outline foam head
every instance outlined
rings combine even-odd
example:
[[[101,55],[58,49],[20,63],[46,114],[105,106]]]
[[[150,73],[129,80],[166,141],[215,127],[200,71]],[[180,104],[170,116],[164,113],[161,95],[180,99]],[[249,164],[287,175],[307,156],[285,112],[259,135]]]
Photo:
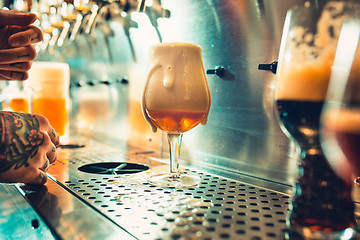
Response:
[[[25,82],[33,89],[37,96],[46,97],[65,97],[68,95],[68,91],[70,79],[70,70],[69,65],[65,63],[53,62],[33,62],[31,69],[29,71],[29,79]]]

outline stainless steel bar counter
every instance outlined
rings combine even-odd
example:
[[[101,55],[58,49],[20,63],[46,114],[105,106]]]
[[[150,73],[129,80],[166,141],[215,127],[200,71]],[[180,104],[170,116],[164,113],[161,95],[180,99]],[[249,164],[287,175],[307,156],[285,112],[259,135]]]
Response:
[[[124,145],[110,145],[100,141],[79,136],[76,141],[85,145],[83,148],[59,149],[60,157],[51,167],[48,181],[45,186],[2,185],[1,210],[2,214],[1,233],[2,239],[171,239],[282,239],[285,229],[285,218],[288,208],[290,190],[289,186],[268,182],[248,176],[222,176],[224,172],[214,169],[208,171],[202,166],[186,166],[183,171],[192,171],[201,177],[201,184],[195,187],[182,189],[168,189],[156,187],[147,181],[148,175],[168,166],[155,152],[144,152],[144,150]],[[125,163],[129,165],[118,172],[106,171],[105,163],[113,163],[112,167]],[[101,163],[97,167],[84,170],[82,167]],[[149,169],[144,171],[144,167],[148,165]]]
[[[58,160],[50,167],[48,181],[44,187],[4,184],[0,184],[0,239],[97,239],[202,239],[206,240],[231,239],[284,239],[286,232],[286,218],[297,169],[298,148],[282,133],[274,114],[274,73],[258,70],[258,65],[274,62],[278,59],[280,41],[286,13],[289,8],[309,2],[304,0],[218,0],[146,1],[149,5],[139,13],[136,4],[144,1],[106,1],[94,0],[83,6],[67,4],[49,5],[49,11],[38,8],[42,17],[40,26],[52,26],[44,31],[44,40],[40,46],[37,61],[65,62],[69,64],[71,77],[70,90],[71,107],[70,124],[72,134],[67,148],[59,148]],[[180,164],[183,169],[201,177],[201,183],[195,187],[180,189],[159,188],[149,183],[148,176],[162,169],[168,170],[168,150],[166,141],[160,131],[153,133],[142,115],[140,103],[147,71],[147,54],[149,47],[162,41],[190,42],[200,45],[212,99],[208,122],[186,133],[183,139]],[[359,186],[354,184],[354,202],[359,203]],[[51,22],[54,16],[60,22]]]
[[[290,186],[261,179],[254,176],[233,173],[205,166],[190,165],[183,160],[183,171],[191,171],[201,177],[201,184],[192,188],[176,189],[160,188],[148,182],[147,177],[155,172],[168,167],[167,160],[159,157],[158,153],[126,145],[119,142],[115,144],[78,135],[73,141],[84,146],[79,148],[59,149],[59,158],[51,167],[48,181],[45,186],[7,185],[1,185],[1,239],[202,239],[284,239],[286,234],[286,215],[288,211],[291,191]],[[121,164],[127,164],[119,170],[113,170]]]

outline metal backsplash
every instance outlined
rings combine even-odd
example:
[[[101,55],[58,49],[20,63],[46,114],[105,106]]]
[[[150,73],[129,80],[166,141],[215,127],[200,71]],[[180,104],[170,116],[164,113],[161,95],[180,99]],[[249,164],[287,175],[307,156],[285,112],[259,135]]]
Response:
[[[183,135],[182,158],[193,162],[291,185],[296,167],[295,148],[281,132],[273,115],[272,89],[274,76],[271,72],[259,71],[257,67],[259,63],[269,63],[277,59],[284,19],[287,9],[302,1],[278,0],[274,1],[254,0],[184,0],[180,1],[162,0],[162,7],[170,11],[170,17],[158,18],[158,32],[151,24],[148,17],[143,13],[132,14],[132,18],[137,24],[129,28],[115,18],[107,22],[112,35],[98,27],[94,29],[95,38],[85,34],[81,35],[76,41],[67,43],[52,55],[39,55],[39,60],[54,60],[66,61],[72,66],[72,92],[73,107],[72,126],[78,130],[95,135],[101,135],[109,138],[126,140],[131,144],[159,151],[167,151],[167,145],[164,134],[151,132],[141,113],[140,101],[147,68],[147,48],[161,40],[165,42],[172,41],[197,43],[202,47],[205,70],[212,70],[222,67],[226,70],[223,75],[207,74],[212,96],[212,102],[208,122],[205,126],[199,126]],[[93,113],[93,109],[99,104],[97,117]]]

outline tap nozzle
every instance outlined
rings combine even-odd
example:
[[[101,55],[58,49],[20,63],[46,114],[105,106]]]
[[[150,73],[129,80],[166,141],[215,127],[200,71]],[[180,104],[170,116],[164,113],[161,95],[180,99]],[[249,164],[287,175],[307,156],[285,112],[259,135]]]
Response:
[[[138,6],[137,11],[140,12],[145,12],[146,4],[145,6],[146,0],[140,0],[138,4]]]

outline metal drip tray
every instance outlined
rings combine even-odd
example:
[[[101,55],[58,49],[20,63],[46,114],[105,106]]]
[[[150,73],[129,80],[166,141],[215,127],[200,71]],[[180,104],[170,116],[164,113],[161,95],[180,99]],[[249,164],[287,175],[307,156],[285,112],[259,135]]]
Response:
[[[109,220],[125,230],[138,239],[233,239],[282,239],[286,228],[285,219],[288,210],[290,197],[285,194],[238,181],[199,171],[184,169],[201,177],[201,184],[197,187],[182,189],[172,189],[160,188],[149,183],[147,179],[149,175],[168,167],[168,165],[155,160],[145,154],[133,153],[126,154],[118,151],[101,151],[101,153],[93,152],[89,158],[81,152],[71,152],[73,157],[69,160],[65,158],[57,161],[51,169],[50,173],[57,179],[58,183],[86,204]],[[135,163],[141,166],[149,166],[149,170],[131,174],[119,174],[115,171],[110,174],[93,174],[80,171],[84,166],[92,166],[101,162],[109,164],[114,162],[113,169],[121,162],[131,164]],[[59,173],[59,168],[66,168],[68,172],[65,177]]]

